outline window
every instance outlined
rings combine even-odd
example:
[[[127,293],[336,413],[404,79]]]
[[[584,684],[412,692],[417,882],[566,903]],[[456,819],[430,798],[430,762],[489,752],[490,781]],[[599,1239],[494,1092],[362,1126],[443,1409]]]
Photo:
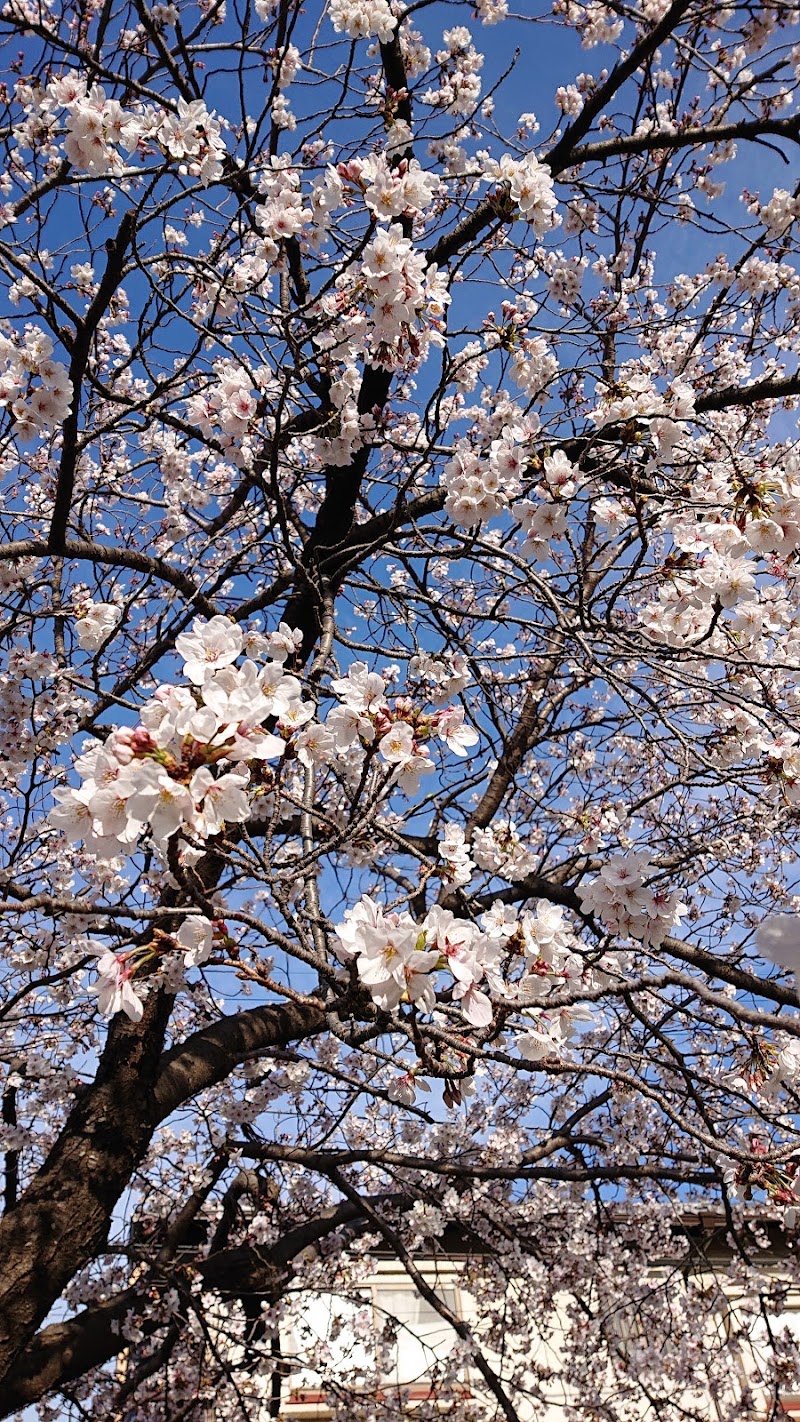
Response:
[[[448,1357],[456,1338],[453,1328],[428,1301],[413,1288],[387,1282],[376,1285],[372,1294],[377,1328],[390,1336],[390,1366],[381,1369],[382,1381],[393,1388],[424,1384],[438,1362]],[[439,1288],[436,1293],[447,1309],[455,1314],[457,1310],[456,1290],[450,1288]]]
[[[324,1409],[326,1397],[338,1387],[362,1392],[401,1391],[411,1400],[428,1397],[439,1365],[445,1362],[457,1339],[455,1330],[407,1279],[406,1275],[379,1275],[354,1296],[305,1292],[297,1297],[294,1324],[283,1333],[282,1350],[288,1373],[284,1396],[302,1412],[312,1405]],[[444,1284],[434,1278],[430,1282],[446,1309],[458,1316],[458,1292],[449,1282]]]
[[[372,1343],[373,1323],[371,1299],[368,1292],[364,1298],[355,1298],[326,1293],[306,1292],[299,1299],[300,1308],[294,1325],[283,1340],[282,1353],[290,1363],[297,1362],[290,1375],[289,1384],[292,1394],[317,1398],[324,1396],[324,1383],[326,1378],[336,1377],[349,1387],[365,1388],[375,1376],[375,1358]]]
[[[759,1400],[757,1416],[762,1419],[795,1418],[800,1422],[800,1301],[795,1291],[785,1288],[761,1295],[762,1316],[745,1315],[734,1308],[735,1321],[739,1325],[741,1341],[742,1374]]]

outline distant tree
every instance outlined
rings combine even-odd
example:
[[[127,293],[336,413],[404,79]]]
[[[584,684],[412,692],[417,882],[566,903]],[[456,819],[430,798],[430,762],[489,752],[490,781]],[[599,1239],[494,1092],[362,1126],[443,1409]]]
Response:
[[[0,433],[0,749],[4,1213],[0,1227],[0,1398],[5,1416],[189,1419],[279,1416],[291,1363],[282,1343],[307,1294],[358,1292],[376,1248],[391,1254],[460,1338],[420,1419],[451,1398],[459,1419],[522,1417],[549,1382],[521,1369],[558,1296],[573,1300],[561,1364],[587,1418],[686,1417],[688,1391],[734,1375],[737,1329],[703,1343],[707,1297],[654,1291],[647,1270],[688,1205],[720,1209],[734,1239],[750,1198],[793,1209],[800,1051],[797,836],[800,801],[800,529],[798,188],[800,28],[793,3],[566,1],[514,18],[506,0],[239,0],[147,5],[146,0],[7,0],[2,9]],[[320,1386],[343,1418],[398,1416],[398,1394],[319,1355]],[[450,1225],[475,1249],[465,1276],[477,1316],[460,1320],[419,1271],[420,1251],[444,1252]],[[620,1342],[614,1319],[632,1307],[661,1362]],[[753,1319],[772,1316],[741,1244],[737,1276]],[[774,1337],[773,1396],[792,1372]],[[467,1363],[480,1383],[468,1400],[457,1389]],[[719,1415],[744,1416],[741,1389]]]

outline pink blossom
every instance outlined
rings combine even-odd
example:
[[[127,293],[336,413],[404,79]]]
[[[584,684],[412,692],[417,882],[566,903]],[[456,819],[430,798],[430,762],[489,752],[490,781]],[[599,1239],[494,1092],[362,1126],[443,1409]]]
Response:
[[[243,635],[240,627],[224,616],[214,616],[207,622],[200,618],[195,619],[191,633],[182,633],[176,639],[175,646],[185,665],[185,674],[190,681],[199,685],[204,681],[208,672],[232,664],[242,651]]]

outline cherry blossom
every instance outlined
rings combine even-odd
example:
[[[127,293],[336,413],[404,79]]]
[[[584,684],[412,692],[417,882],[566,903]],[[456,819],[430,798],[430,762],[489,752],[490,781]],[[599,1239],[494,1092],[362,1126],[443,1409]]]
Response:
[[[198,684],[203,682],[208,672],[230,665],[241,652],[243,639],[241,629],[224,617],[215,617],[205,624],[201,619],[196,619],[191,633],[183,633],[176,640],[176,650],[184,660],[185,674],[191,682]]]
[[[99,1010],[105,1018],[121,1011],[134,1023],[140,1021],[143,1013],[143,1003],[130,982],[131,966],[103,945],[88,943],[88,951],[96,956],[98,977],[90,992],[96,996]]]
[[[397,23],[386,0],[328,0],[328,12],[331,22],[336,30],[345,32],[354,39],[376,36],[383,42],[387,42],[391,37]]]
[[[90,651],[97,650],[110,635],[120,620],[121,610],[112,604],[90,601],[81,608],[81,615],[75,623],[75,628],[81,648]]]
[[[635,938],[656,947],[686,912],[686,905],[681,903],[679,892],[650,888],[646,881],[653,868],[646,850],[611,857],[601,869],[599,877],[579,890],[582,908],[597,913],[605,925],[621,935]]]
[[[184,963],[186,967],[200,966],[209,959],[213,950],[213,925],[203,918],[193,917],[184,920],[176,935],[176,941],[184,951]]]
[[[20,1418],[253,1416],[321,1407],[347,1419],[403,1412],[410,1307],[440,1311],[449,1344],[416,1370],[413,1407],[475,1422],[582,1410],[607,1422],[768,1415],[800,1388],[796,1351],[778,1320],[798,1281],[792,1239],[800,1211],[797,816],[800,805],[800,266],[797,197],[785,163],[797,143],[798,17],[789,7],[558,0],[548,15],[498,0],[403,6],[393,0],[330,0],[326,5],[62,6],[10,0],[4,8],[0,383],[0,921],[3,931],[0,1397]]]
[[[533,228],[537,236],[541,237],[556,224],[556,200],[551,176],[546,167],[540,163],[534,154],[530,154],[521,162],[514,165],[509,174],[511,195],[523,215]]]

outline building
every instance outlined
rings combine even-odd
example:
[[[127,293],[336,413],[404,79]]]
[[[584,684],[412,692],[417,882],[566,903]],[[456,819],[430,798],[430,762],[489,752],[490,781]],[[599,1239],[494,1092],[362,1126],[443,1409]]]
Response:
[[[207,1351],[198,1355],[196,1381],[187,1383],[192,1366],[186,1354],[182,1365],[164,1363],[163,1395],[176,1389],[168,1368],[183,1368],[183,1386],[196,1389],[203,1422],[236,1415],[223,1400],[229,1383],[250,1422],[389,1422],[416,1414],[420,1421],[449,1416],[458,1422],[800,1422],[800,1237],[785,1229],[775,1216],[754,1207],[731,1236],[728,1220],[718,1212],[687,1212],[661,1231],[661,1250],[643,1257],[629,1229],[626,1237],[626,1214],[610,1212],[612,1239],[598,1260],[587,1259],[582,1281],[569,1292],[558,1284],[558,1268],[539,1260],[531,1270],[529,1252],[521,1254],[517,1269],[506,1272],[506,1298],[498,1291],[496,1252],[451,1226],[427,1251],[417,1251],[405,1260],[374,1247],[362,1249],[355,1277],[343,1265],[342,1282],[336,1283],[336,1262],[309,1247],[281,1283],[269,1288],[238,1245],[223,1277],[208,1254],[202,1267],[214,1294],[207,1296],[203,1329]],[[123,1388],[134,1370],[146,1373],[156,1407],[161,1383],[134,1347],[122,1358],[118,1375]],[[260,1265],[270,1268],[268,1244],[255,1251]],[[481,1342],[481,1357],[475,1355],[472,1338]]]
[[[593,1321],[594,1352],[574,1369],[574,1300],[554,1294],[551,1316],[530,1331],[526,1356],[485,1348],[486,1363],[504,1383],[519,1422],[604,1422],[616,1418],[750,1419],[757,1422],[800,1415],[800,1265],[791,1235],[775,1220],[754,1213],[751,1225],[732,1242],[725,1218],[709,1212],[684,1215],[672,1231],[672,1248],[649,1262],[646,1308],[639,1285]],[[345,1397],[360,1396],[365,1404],[360,1415],[377,1419],[421,1412],[465,1418],[472,1404],[493,1402],[480,1369],[466,1361],[456,1370],[448,1363],[461,1340],[446,1315],[480,1330],[474,1282],[474,1256],[451,1230],[444,1250],[415,1262],[427,1291],[433,1289],[442,1309],[421,1293],[398,1260],[376,1254],[366,1284],[348,1293],[313,1291],[298,1294],[297,1323],[280,1337],[285,1369],[277,1415],[286,1422],[318,1422],[348,1414]],[[672,1342],[678,1356],[686,1326],[694,1373],[676,1386],[675,1359],[668,1356]]]

